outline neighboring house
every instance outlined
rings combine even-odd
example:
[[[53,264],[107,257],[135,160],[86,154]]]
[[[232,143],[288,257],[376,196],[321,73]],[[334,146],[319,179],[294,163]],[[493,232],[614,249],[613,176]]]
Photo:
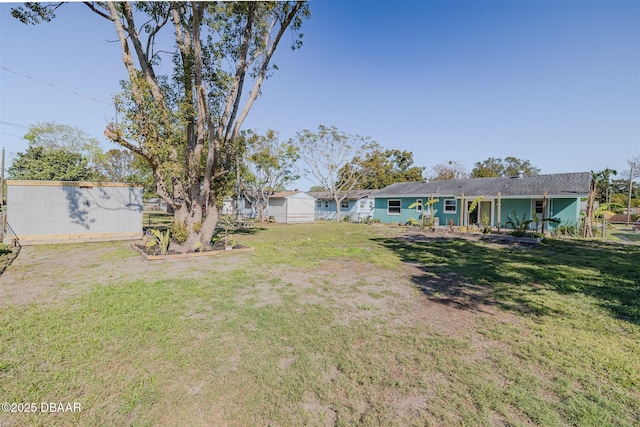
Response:
[[[514,212],[519,220],[532,219],[534,211],[539,218],[555,218],[563,224],[577,225],[580,219],[581,199],[588,197],[591,175],[587,172],[530,176],[461,179],[455,180],[393,184],[379,191],[375,196],[375,209],[374,218],[384,223],[405,223],[411,218],[419,220],[421,213],[421,206],[410,209],[407,207],[419,200],[426,204],[432,199],[439,200],[430,206],[425,207],[427,217],[433,216],[438,226],[449,225],[450,221],[455,225],[474,225],[507,228],[507,222]],[[472,213],[467,213],[470,206],[479,196],[483,196]],[[545,229],[556,226],[550,223]]]
[[[161,198],[150,198],[144,202],[143,211],[154,211],[168,213],[173,213],[173,209]],[[220,213],[222,215],[230,215],[234,214],[234,207],[233,209],[234,201],[232,198],[224,198]],[[208,212],[208,206],[206,202],[203,202],[202,205],[203,213],[206,215]]]
[[[373,196],[377,190],[355,190],[348,193],[346,198],[341,203],[341,217],[347,216],[351,222],[358,222],[365,221],[373,217],[374,209],[374,201]],[[309,192],[316,200],[315,219],[336,220],[337,208],[336,203],[332,195],[328,192]]]
[[[143,207],[143,211],[155,211],[169,213],[174,213],[170,206],[164,200],[160,198],[150,198],[145,201]]]
[[[258,217],[258,213],[255,207],[248,198],[242,196],[234,200],[234,203],[238,203],[236,208],[242,217],[246,218],[250,218],[254,219]]]
[[[221,208],[220,213],[222,215],[233,215],[234,213],[234,199],[230,198],[226,198],[223,200],[223,204]],[[207,205],[205,204],[204,203],[205,213],[206,211]]]
[[[272,218],[275,222],[288,224],[305,223],[314,223],[314,216],[316,199],[312,196],[304,192],[296,191],[291,191],[287,192],[277,192],[270,196],[269,202],[266,214],[267,218]]]
[[[18,239],[21,245],[44,243],[58,243],[142,239],[143,186],[135,184],[108,182],[76,182],[7,180],[7,226],[9,234],[5,236],[5,240]]]

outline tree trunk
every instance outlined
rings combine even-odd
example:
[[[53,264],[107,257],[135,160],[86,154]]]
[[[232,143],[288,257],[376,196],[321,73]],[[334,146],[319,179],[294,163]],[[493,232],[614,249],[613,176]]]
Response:
[[[592,176],[589,193],[587,201],[585,216],[585,221],[583,233],[583,237],[588,238],[593,237],[592,226],[592,221],[597,185],[596,177]]]
[[[337,222],[341,222],[341,200],[340,200],[336,197],[334,197],[334,200],[336,204],[336,217],[335,221]]]
[[[200,243],[203,248],[210,245],[214,233],[218,222],[219,217],[219,213],[215,205],[215,201],[214,201],[208,205],[208,213],[206,217],[202,223],[202,227],[200,233]]]
[[[170,250],[180,253],[187,253],[194,252],[199,249],[203,249],[209,246],[217,225],[219,214],[214,203],[208,206],[208,214],[203,216],[202,205],[196,203],[189,208],[185,203],[174,213],[174,222],[183,225],[186,230],[187,236],[185,241],[181,243],[175,240],[174,236],[171,236]]]

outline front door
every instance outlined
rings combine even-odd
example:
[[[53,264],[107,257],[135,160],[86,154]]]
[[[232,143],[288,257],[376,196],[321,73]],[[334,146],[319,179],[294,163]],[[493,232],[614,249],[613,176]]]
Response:
[[[468,225],[475,225],[485,227],[485,226],[489,227],[492,226],[493,222],[492,201],[480,201],[477,205],[473,212],[468,213]],[[469,209],[473,202],[468,200],[467,205],[467,212],[469,212]]]
[[[479,225],[482,227],[488,227],[492,226],[493,221],[492,220],[492,201],[481,201],[479,204],[479,214],[480,218]]]
[[[468,201],[467,204],[468,220],[468,224],[466,225],[476,225],[478,224],[479,212],[480,205],[478,204],[475,209],[471,212],[468,211],[473,203],[472,201]]]

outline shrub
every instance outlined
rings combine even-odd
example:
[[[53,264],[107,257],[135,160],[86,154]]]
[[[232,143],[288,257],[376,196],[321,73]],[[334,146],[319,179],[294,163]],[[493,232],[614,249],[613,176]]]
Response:
[[[3,255],[8,254],[12,252],[11,246],[6,244],[0,244],[0,255]]]
[[[509,215],[509,219],[505,223],[513,228],[513,230],[510,234],[516,237],[523,237],[527,235],[528,226],[534,221],[530,220],[526,220],[526,214],[524,214],[521,220],[515,211],[512,211],[512,214]]]
[[[183,244],[187,239],[189,234],[186,226],[183,224],[176,221],[171,225],[170,230],[172,239],[179,244]]]
[[[414,218],[412,217],[406,221],[405,225],[412,226],[419,226],[420,224],[420,222]]]
[[[555,236],[578,236],[578,230],[576,225],[572,224],[565,223],[558,226],[552,229],[551,233]]]
[[[150,249],[157,245],[160,249],[160,253],[163,255],[167,254],[168,251],[171,232],[170,230],[166,230],[164,233],[157,229],[150,229],[151,236],[153,237],[153,245],[151,242],[147,242],[147,248]]]

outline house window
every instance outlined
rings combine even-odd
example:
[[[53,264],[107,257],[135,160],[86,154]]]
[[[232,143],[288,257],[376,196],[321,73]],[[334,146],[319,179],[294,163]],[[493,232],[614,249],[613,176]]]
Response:
[[[422,199],[416,199],[417,206],[416,207],[416,212],[422,212],[423,206]]]
[[[365,201],[360,201],[359,204],[359,208],[360,210],[364,210],[365,208]]]
[[[535,200],[535,213],[538,215],[543,215],[543,201],[541,200]]]
[[[345,200],[341,201],[341,208],[347,209],[348,207],[349,209],[349,202],[348,200]]]
[[[316,203],[317,208],[322,208],[322,201],[317,201],[317,205]]]
[[[401,213],[401,200],[388,200],[388,205],[387,214],[390,215],[400,215]]]
[[[325,201],[325,208],[329,208],[329,201]]]
[[[455,199],[445,199],[444,202],[444,212],[447,213],[451,214],[455,214],[457,210],[457,203]]]

